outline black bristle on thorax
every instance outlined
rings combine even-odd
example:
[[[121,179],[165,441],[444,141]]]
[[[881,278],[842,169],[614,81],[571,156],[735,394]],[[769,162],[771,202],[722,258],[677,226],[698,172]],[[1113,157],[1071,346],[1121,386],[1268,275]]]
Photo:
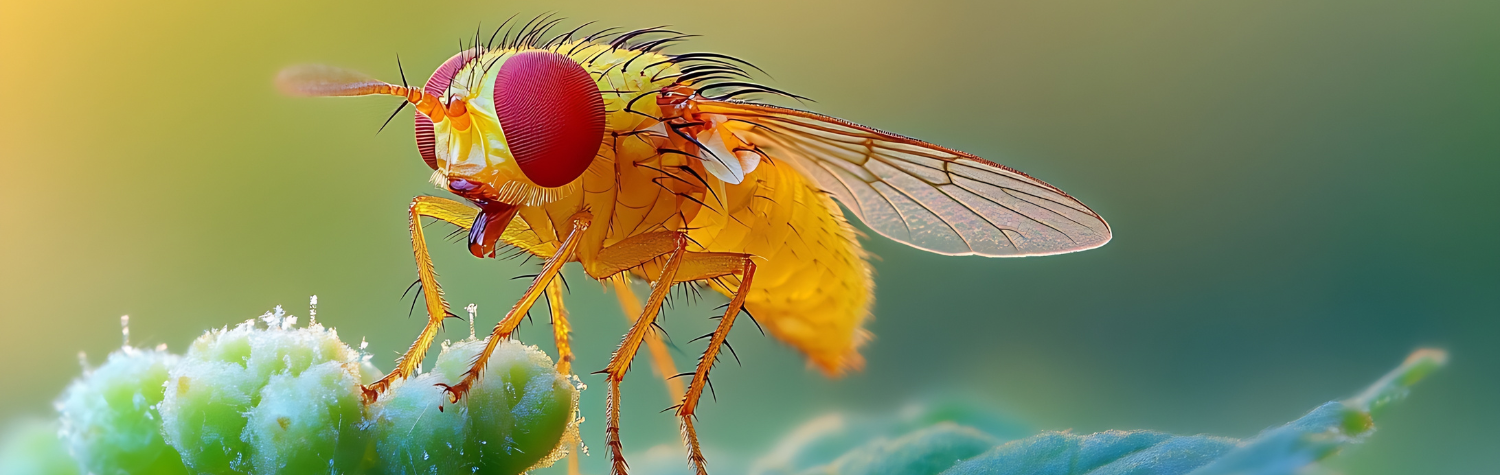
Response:
[[[699,96],[710,100],[756,102],[755,96],[777,96],[802,101],[811,101],[805,97],[751,81],[753,71],[770,78],[761,68],[745,60],[726,54],[707,52],[668,54],[663,51],[696,36],[670,29],[665,25],[629,30],[616,27],[603,28],[588,34],[582,34],[593,22],[584,23],[562,33],[548,34],[567,19],[552,12],[537,15],[522,23],[513,15],[496,27],[486,40],[476,31],[467,47],[460,40],[460,49],[467,61],[476,61],[490,51],[538,49],[551,50],[570,55],[597,45],[607,46],[581,62],[589,63],[609,52],[640,52],[619,65],[625,71],[651,72],[653,81],[672,78],[674,85],[688,86],[697,91]],[[661,75],[672,68],[663,66],[676,66],[677,75]],[[648,63],[648,57],[662,58]],[[572,43],[566,50],[561,47]]]

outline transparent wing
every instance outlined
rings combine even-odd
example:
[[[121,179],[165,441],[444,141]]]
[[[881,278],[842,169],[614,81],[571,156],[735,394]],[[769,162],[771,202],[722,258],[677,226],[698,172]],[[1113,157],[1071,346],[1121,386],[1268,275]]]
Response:
[[[1057,188],[1021,172],[966,153],[814,113],[754,103],[705,100],[694,103],[702,114],[779,162],[791,163],[851,210],[870,228],[891,239],[939,254],[1002,257],[1050,255],[1100,247],[1111,239],[1110,226],[1088,207]]]

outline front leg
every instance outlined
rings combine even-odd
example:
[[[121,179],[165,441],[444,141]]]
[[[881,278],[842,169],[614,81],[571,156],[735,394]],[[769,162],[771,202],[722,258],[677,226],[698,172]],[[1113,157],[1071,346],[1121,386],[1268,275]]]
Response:
[[[418,337],[398,361],[395,369],[377,381],[363,388],[363,395],[366,402],[372,402],[393,383],[414,373],[421,362],[441,326],[443,319],[453,315],[449,310],[447,302],[443,298],[424,236],[421,217],[431,217],[467,228],[478,214],[479,210],[459,202],[442,198],[427,196],[419,196],[413,200],[409,208],[409,227],[425,305],[429,319]]]
[[[521,298],[495,327],[487,340],[486,346],[472,363],[459,383],[452,385],[442,385],[449,394],[451,401],[456,402],[464,397],[486,368],[490,357],[501,341],[511,335],[533,305],[543,294],[547,287],[565,263],[571,260],[592,220],[592,216],[586,212],[580,212],[571,218],[571,229],[555,253],[546,260],[542,270],[534,279]]]

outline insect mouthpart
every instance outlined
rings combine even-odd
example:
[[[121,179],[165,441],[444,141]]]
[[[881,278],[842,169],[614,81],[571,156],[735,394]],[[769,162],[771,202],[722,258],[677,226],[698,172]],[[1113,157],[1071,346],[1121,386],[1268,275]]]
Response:
[[[452,193],[477,203],[494,201],[499,197],[494,188],[487,184],[482,182],[460,177],[450,177],[448,181],[448,188]]]

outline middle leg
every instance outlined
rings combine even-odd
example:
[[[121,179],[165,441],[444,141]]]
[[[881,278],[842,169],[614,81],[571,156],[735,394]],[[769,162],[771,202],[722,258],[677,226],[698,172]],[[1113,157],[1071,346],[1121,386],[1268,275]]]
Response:
[[[674,403],[680,400],[685,391],[682,382],[675,377],[678,372],[665,343],[659,335],[653,332],[645,335],[645,345],[650,355],[653,368],[663,380],[670,401]],[[633,321],[632,316],[638,314],[642,310],[642,305],[628,282],[628,274],[622,273],[612,280],[619,302],[625,314],[627,320]]]

